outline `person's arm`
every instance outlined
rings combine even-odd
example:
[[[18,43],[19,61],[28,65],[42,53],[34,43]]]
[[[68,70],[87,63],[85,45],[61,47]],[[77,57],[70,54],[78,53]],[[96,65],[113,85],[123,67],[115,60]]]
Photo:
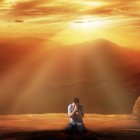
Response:
[[[74,116],[76,111],[77,111],[77,107],[76,105],[74,109],[71,113],[70,107],[72,106],[68,106],[68,115],[69,117],[73,117]]]
[[[79,114],[79,117],[83,118],[84,116],[84,112],[83,105],[80,110],[78,116]]]
[[[83,118],[84,116],[85,115],[80,113],[78,114],[80,118]]]

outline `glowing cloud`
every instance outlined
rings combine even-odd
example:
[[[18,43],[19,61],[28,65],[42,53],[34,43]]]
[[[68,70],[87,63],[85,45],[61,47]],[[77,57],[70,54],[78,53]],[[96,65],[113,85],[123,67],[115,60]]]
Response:
[[[90,41],[91,37],[93,39],[100,37],[104,37],[111,40],[121,44],[123,39],[124,46],[130,46],[130,44],[134,47],[139,48],[138,44],[136,43],[139,38],[140,14],[140,4],[138,0],[127,0],[127,4],[125,0],[112,1],[102,0],[77,0],[73,1],[61,0],[36,0],[38,1],[32,0],[0,0],[0,28],[1,32],[5,35],[19,36],[22,35],[31,36],[31,35],[44,37],[48,38],[48,32],[55,32],[54,36],[51,38],[56,40],[53,41],[58,41],[64,44],[67,44],[67,40],[66,36],[69,36],[70,39],[73,36],[78,36],[81,31],[84,36],[82,41],[89,39],[85,37],[87,33]],[[75,41],[71,39],[70,43],[76,43]],[[73,31],[74,29],[79,30],[77,33]],[[127,33],[131,31],[131,35]],[[61,32],[56,32],[59,30]],[[96,29],[96,34],[94,33]],[[130,41],[134,43],[129,43]],[[57,39],[61,38],[61,40]]]

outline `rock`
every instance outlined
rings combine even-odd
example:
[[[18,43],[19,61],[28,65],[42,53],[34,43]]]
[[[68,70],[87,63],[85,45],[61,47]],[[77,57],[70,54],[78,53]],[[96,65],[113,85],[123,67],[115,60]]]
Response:
[[[133,107],[133,115],[134,115],[140,118],[140,95],[135,102],[134,106]]]

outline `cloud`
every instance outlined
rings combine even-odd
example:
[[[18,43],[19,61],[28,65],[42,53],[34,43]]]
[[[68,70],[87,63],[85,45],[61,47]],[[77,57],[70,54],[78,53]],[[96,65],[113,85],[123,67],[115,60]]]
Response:
[[[0,8],[0,13],[1,11],[0,17],[7,20],[11,20],[15,22],[22,21],[36,21],[36,23],[53,23],[69,21],[78,19],[81,17],[87,16],[87,15],[92,17],[97,16],[102,16],[107,17],[114,16],[123,16],[127,18],[139,18],[140,14],[139,10],[140,6],[140,4],[138,0],[128,0],[126,4],[126,0],[120,0],[116,1],[112,0],[98,0],[100,1],[94,0],[77,0],[73,1],[61,0],[36,0],[38,1],[32,0],[28,0],[24,1],[20,0],[15,1],[15,3],[10,5],[3,5],[3,8]],[[42,19],[43,20],[39,20],[37,19]]]
[[[25,22],[23,20],[17,19],[16,18],[15,22],[20,23]]]
[[[39,7],[28,9],[21,9],[23,10],[19,9],[21,10],[17,9],[14,9],[11,13],[11,15],[18,16],[22,16],[26,17],[26,16],[28,17],[35,16],[39,17],[37,16],[41,16],[56,15],[60,15],[72,13],[74,10],[75,12],[75,8],[71,7],[68,8],[64,6],[44,6],[46,7],[42,6],[39,6]],[[20,12],[15,12],[18,11]]]
[[[52,2],[51,0],[46,2],[45,0],[41,0],[37,1],[31,0],[32,1],[22,2],[17,3],[11,7],[11,9],[8,14],[10,15],[8,16],[17,17],[30,18],[34,17],[45,16],[45,17],[47,16],[56,15],[60,16],[61,15],[65,15],[72,14],[80,8],[78,5],[74,5],[73,3],[69,4],[69,6],[66,5],[66,1],[65,3],[60,3],[62,4],[55,2],[57,1]]]
[[[60,2],[57,0],[51,1],[39,0],[37,1],[32,0],[28,1],[22,2],[17,2],[16,4],[12,6],[10,13],[11,15],[16,16],[23,16],[28,17],[35,16],[39,16],[58,15],[65,15],[74,14],[72,15],[80,14],[78,15],[85,14],[110,14],[122,14],[134,12],[134,14],[138,10],[136,5],[133,3],[138,1],[136,0],[133,1],[133,2],[129,0],[127,3],[123,0],[118,0],[120,1],[115,2],[111,0],[109,2],[107,1],[103,1],[107,3],[105,5],[93,6],[87,5],[88,1],[82,1],[82,3],[78,2],[79,1],[72,2],[68,2],[65,0],[64,0],[61,2]]]
[[[4,0],[0,0],[0,3],[4,2]]]
[[[99,15],[97,14],[99,14],[107,16],[112,15],[121,15],[119,14],[123,15],[122,14],[127,16],[128,15],[132,13],[138,14],[139,13],[140,15],[138,8],[139,10],[139,5],[138,7],[132,3],[124,3],[120,2],[122,3],[111,3],[107,5],[100,7],[94,8],[90,8],[86,11],[88,15],[89,14],[92,14],[90,15],[95,14]]]
[[[13,9],[18,10],[31,9],[36,7],[41,4],[45,2],[44,0],[37,0],[39,1],[29,0],[31,1],[26,1],[22,2],[24,1],[21,2],[17,2],[13,7]]]

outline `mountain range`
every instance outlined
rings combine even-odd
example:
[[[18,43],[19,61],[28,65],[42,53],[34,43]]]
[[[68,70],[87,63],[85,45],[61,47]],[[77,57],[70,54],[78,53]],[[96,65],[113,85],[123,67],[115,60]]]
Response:
[[[96,40],[93,40],[69,46],[61,46],[59,43],[58,47],[50,46],[46,44],[46,47],[37,44],[39,41],[32,43],[28,40],[21,43],[21,42],[16,45],[10,42],[9,44],[0,43],[0,100],[1,98],[0,107],[0,114],[19,114],[28,113],[67,112],[67,107],[71,102],[73,97],[79,97],[84,107],[86,113],[100,113],[104,114],[119,113],[131,113],[135,101],[140,94],[140,51],[130,48],[120,46],[106,39],[100,39]]]

